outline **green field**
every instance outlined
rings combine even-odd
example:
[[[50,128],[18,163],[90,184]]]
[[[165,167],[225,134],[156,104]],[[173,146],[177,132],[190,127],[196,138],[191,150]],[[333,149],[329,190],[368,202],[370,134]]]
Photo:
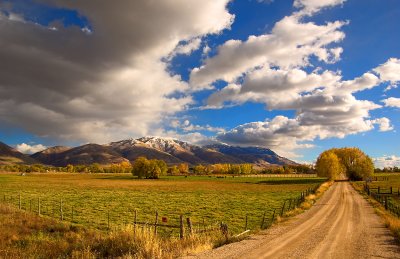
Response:
[[[41,214],[52,217],[60,218],[60,200],[62,199],[63,214],[65,221],[72,221],[72,211],[74,211],[73,222],[79,224],[100,229],[107,229],[109,221],[112,228],[120,227],[133,222],[135,209],[137,211],[138,221],[154,223],[156,210],[159,215],[159,222],[164,217],[169,225],[178,225],[180,215],[191,218],[195,227],[203,228],[203,223],[208,226],[221,221],[227,223],[233,233],[241,232],[244,228],[246,215],[248,216],[248,227],[253,230],[259,227],[264,211],[267,217],[271,216],[274,209],[280,207],[285,200],[299,197],[300,193],[325,181],[323,178],[250,178],[232,177],[220,178],[204,176],[174,177],[167,177],[157,180],[139,180],[128,174],[69,174],[65,173],[49,174],[28,174],[24,176],[2,173],[0,177],[0,199],[17,207],[20,193],[22,209],[31,210],[37,213],[39,197],[41,206]],[[160,227],[160,232],[166,235],[177,235],[177,231]]]

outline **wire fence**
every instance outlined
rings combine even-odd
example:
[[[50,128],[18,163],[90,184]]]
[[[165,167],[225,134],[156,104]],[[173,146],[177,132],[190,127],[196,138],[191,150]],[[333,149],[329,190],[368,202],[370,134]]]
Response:
[[[400,217],[400,207],[399,205],[400,189],[399,187],[395,188],[391,186],[387,187],[372,187],[367,184],[369,183],[365,183],[364,186],[364,191],[370,196],[383,205],[386,210],[390,211],[390,212],[398,217]]]
[[[43,217],[49,217],[57,220],[85,226],[89,226],[104,231],[116,230],[121,229],[129,225],[133,226],[133,231],[137,231],[140,228],[152,229],[155,234],[159,234],[163,236],[177,236],[181,239],[188,235],[209,233],[218,231],[225,236],[239,236],[250,231],[260,229],[267,229],[274,223],[278,216],[282,217],[286,213],[300,206],[307,196],[314,193],[320,185],[316,185],[315,187],[304,190],[295,198],[284,200],[281,206],[268,208],[261,215],[257,216],[246,214],[242,217],[242,228],[231,228],[228,222],[205,220],[204,216],[201,220],[194,221],[193,218],[182,215],[173,215],[167,216],[163,215],[156,210],[151,218],[149,214],[143,215],[139,215],[140,211],[137,209],[130,211],[117,211],[104,207],[99,207],[95,216],[86,214],[85,210],[75,205],[69,204],[67,200],[61,199],[57,200],[41,197],[30,198],[25,197],[23,192],[15,193],[4,193],[1,202],[23,211]]]

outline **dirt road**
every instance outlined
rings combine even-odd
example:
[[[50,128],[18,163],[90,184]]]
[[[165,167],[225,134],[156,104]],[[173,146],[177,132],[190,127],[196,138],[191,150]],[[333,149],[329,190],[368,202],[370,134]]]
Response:
[[[325,258],[400,258],[400,251],[393,238],[383,224],[381,219],[375,214],[373,208],[346,182],[334,184],[310,210],[284,223],[277,225],[261,234],[253,236],[246,240],[228,245],[190,258]]]

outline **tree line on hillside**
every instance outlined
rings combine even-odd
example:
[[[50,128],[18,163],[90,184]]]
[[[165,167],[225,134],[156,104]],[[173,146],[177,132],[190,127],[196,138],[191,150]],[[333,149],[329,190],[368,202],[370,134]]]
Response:
[[[326,177],[333,180],[339,179],[343,179],[360,180],[365,179],[371,176],[374,172],[374,165],[372,159],[359,149],[357,148],[334,148],[325,151],[319,155],[316,164],[316,168],[318,176],[322,177]]]

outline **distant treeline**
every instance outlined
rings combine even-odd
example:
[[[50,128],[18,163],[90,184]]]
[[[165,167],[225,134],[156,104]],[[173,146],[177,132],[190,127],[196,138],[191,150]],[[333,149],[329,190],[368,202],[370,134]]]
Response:
[[[141,178],[150,178],[155,179],[165,175],[183,175],[194,174],[198,175],[219,174],[229,174],[233,175],[248,174],[288,174],[292,173],[307,174],[312,174],[316,172],[311,165],[297,165],[271,166],[267,168],[255,168],[253,164],[225,164],[197,165],[192,167],[185,163],[169,166],[162,160],[150,159],[142,157],[138,157],[133,163],[125,162],[119,164],[101,165],[96,163],[89,165],[68,165],[64,167],[56,167],[39,164],[29,165],[22,165],[18,164],[14,165],[4,165],[0,166],[0,171],[29,173],[32,172],[38,172],[42,173],[51,172],[89,173],[130,173]]]
[[[20,164],[12,165],[4,165],[0,166],[0,171],[15,172],[20,172],[24,173],[37,172],[41,173],[50,172],[59,172],[82,173],[131,173],[132,168],[131,164],[127,162],[120,163],[122,164],[101,165],[96,163],[89,165],[68,165],[64,167],[47,166],[42,164],[24,165]]]
[[[383,169],[379,168],[375,168],[375,173],[400,173],[400,167],[395,166],[393,167],[384,167]]]

